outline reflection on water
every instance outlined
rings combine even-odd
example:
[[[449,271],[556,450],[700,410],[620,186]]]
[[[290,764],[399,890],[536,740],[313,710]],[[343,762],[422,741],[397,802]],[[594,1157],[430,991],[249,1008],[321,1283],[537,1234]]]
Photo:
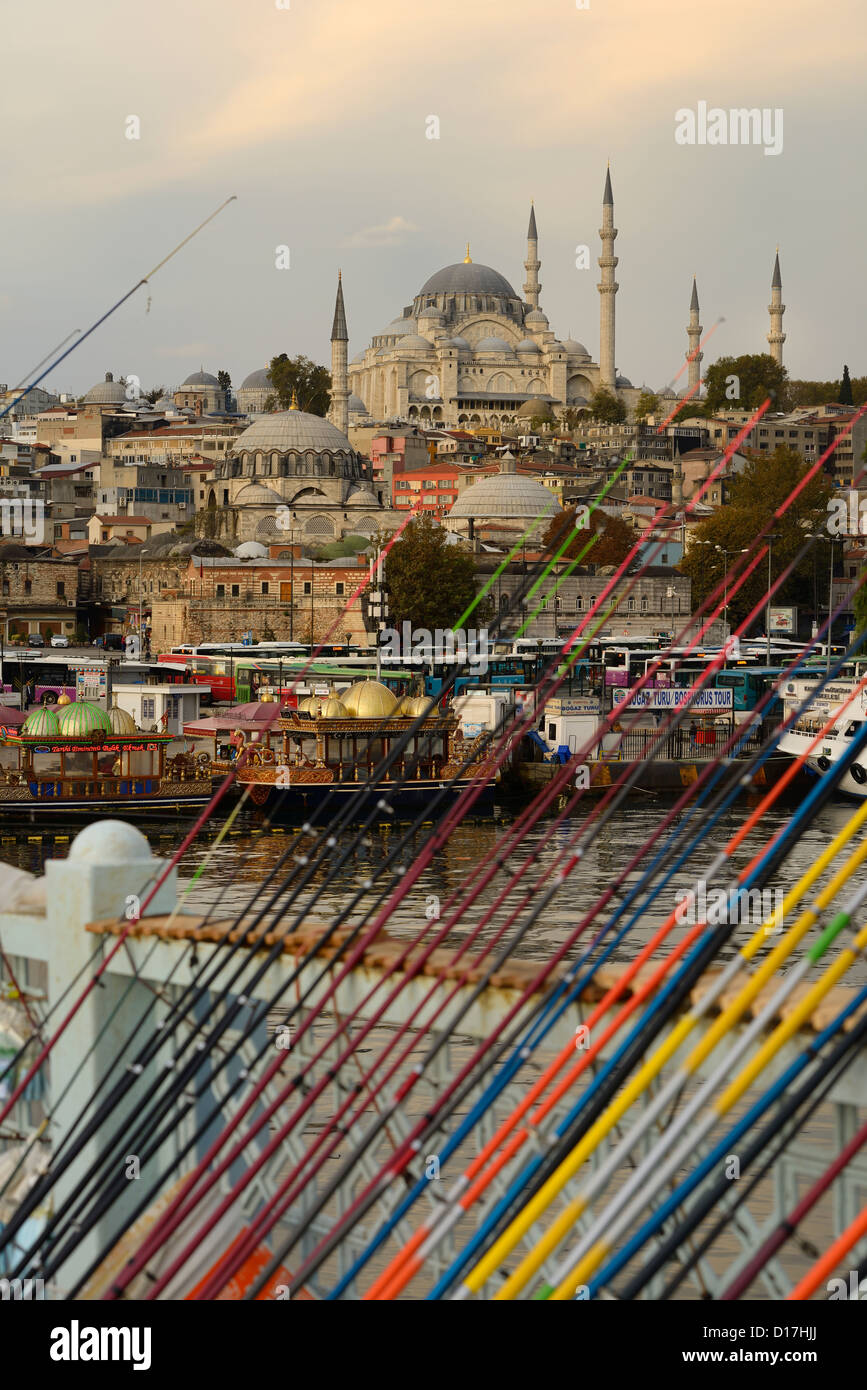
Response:
[[[431,830],[427,826],[405,842],[406,828],[381,825],[362,835],[352,829],[341,833],[305,886],[298,887],[296,856],[310,851],[310,841],[293,831],[233,830],[220,845],[215,845],[216,828],[189,848],[181,864],[181,883],[188,885],[196,870],[203,869],[184,901],[187,910],[212,910],[222,918],[248,907],[294,917],[314,915],[320,922],[349,907],[360,892],[364,908],[372,912],[383,899],[375,877],[392,854],[407,867],[415,862]],[[515,950],[518,956],[546,959],[564,941],[658,825],[671,804],[655,797],[627,802],[594,836],[585,854],[555,898],[541,912]],[[445,917],[451,896],[481,884],[484,858],[512,823],[509,817],[459,825],[391,916],[388,930],[394,935],[409,938],[431,923],[438,907]],[[546,888],[557,865],[586,824],[577,816],[555,827],[551,819],[533,827],[509,861],[509,871],[498,868],[464,912],[447,941],[458,943],[496,904],[479,937],[489,942],[537,882]],[[613,960],[628,961],[677,904],[677,896],[702,876],[720,849],[744,822],[750,809],[744,804],[729,810],[642,913],[639,921],[615,951]],[[774,878],[772,886],[786,892],[853,815],[854,804],[841,801],[827,806],[799,837],[791,853]],[[37,873],[47,857],[64,857],[76,832],[74,826],[58,831],[52,826],[41,835],[33,830],[1,836],[0,858]],[[743,868],[791,815],[791,807],[769,812],[731,860],[734,872]],[[169,857],[189,828],[185,822],[139,823],[157,856]],[[600,918],[582,939],[589,942],[650,864],[656,849],[644,856]],[[530,860],[522,885],[497,902],[516,867]],[[756,921],[736,926],[728,952],[751,934]],[[294,868],[294,888],[271,903],[273,893]],[[853,983],[867,976],[858,966],[847,978]],[[669,939],[676,942],[685,928],[677,926]],[[847,892],[864,876],[855,876]]]

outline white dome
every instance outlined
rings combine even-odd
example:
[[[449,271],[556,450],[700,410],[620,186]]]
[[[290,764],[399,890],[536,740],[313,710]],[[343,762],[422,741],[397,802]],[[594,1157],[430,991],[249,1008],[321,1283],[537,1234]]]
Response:
[[[144,835],[129,823],[111,819],[100,819],[85,828],[75,839],[70,849],[68,859],[73,860],[86,860],[101,864],[121,863],[151,860],[151,848]]]
[[[473,518],[478,521],[489,519],[534,519],[539,516],[552,516],[563,510],[552,492],[542,484],[529,477],[510,472],[490,476],[468,487],[448,512],[449,518]]]
[[[263,558],[268,556],[268,551],[267,547],[256,541],[246,541],[237,546],[233,552],[236,558],[244,559],[251,558]]]

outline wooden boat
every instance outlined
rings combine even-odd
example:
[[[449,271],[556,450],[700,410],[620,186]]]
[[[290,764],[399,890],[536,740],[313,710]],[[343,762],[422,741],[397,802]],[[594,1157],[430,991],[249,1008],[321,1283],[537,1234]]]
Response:
[[[295,710],[283,709],[269,730],[257,731],[233,750],[235,762],[245,753],[236,770],[240,790],[247,791],[253,808],[277,822],[296,825],[321,814],[332,815],[357,802],[360,815],[368,815],[372,805],[363,795],[366,782],[397,741],[431,704],[425,697],[396,699],[392,692],[375,680],[364,680],[344,692],[340,698],[314,697]],[[392,813],[416,815],[430,807],[435,815],[478,778],[483,787],[472,812],[490,812],[494,795],[495,769],[484,736],[467,742],[459,732],[457,717],[434,712],[414,731],[407,746],[379,784],[383,801]],[[447,787],[449,796],[433,807],[435,795]],[[217,756],[213,767],[222,769],[224,762]],[[470,763],[461,773],[462,764],[469,755]]]
[[[125,818],[180,813],[207,803],[212,795],[212,775],[209,756],[181,754],[167,758],[167,748],[174,736],[167,733],[140,732],[129,713],[114,706],[109,712],[89,702],[69,702],[55,710],[43,707],[32,710],[18,730],[6,728],[0,737],[0,746],[17,751],[17,765],[0,767],[0,809],[6,818],[20,812],[32,817],[87,814],[92,817],[97,806],[122,811]]]

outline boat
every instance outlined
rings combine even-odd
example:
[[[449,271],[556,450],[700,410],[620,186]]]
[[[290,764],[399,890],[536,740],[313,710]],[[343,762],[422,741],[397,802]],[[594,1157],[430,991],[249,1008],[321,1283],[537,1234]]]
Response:
[[[302,701],[298,709],[281,708],[270,723],[245,718],[246,730],[236,727],[231,748],[225,742],[226,726],[232,723],[231,714],[213,724],[214,754],[211,762],[215,773],[234,767],[237,784],[255,813],[279,823],[296,825],[324,814],[329,816],[357,805],[359,816],[367,816],[373,807],[365,796],[366,784],[394,744],[432,706],[425,697],[396,697],[384,684],[368,678],[354,684],[340,696],[321,696]],[[416,814],[434,808],[434,798],[444,789],[449,794],[436,805],[436,814],[479,778],[482,788],[472,813],[488,813],[493,806],[496,769],[489,750],[490,737],[464,738],[456,714],[443,714],[434,709],[414,730],[406,747],[378,785],[378,816]],[[184,726],[186,735],[202,734],[201,724]]]
[[[0,730],[0,747],[17,752],[17,761],[0,766],[0,807],[5,818],[24,813],[25,817],[93,815],[97,807],[122,812],[124,818],[179,814],[207,803],[213,794],[213,776],[208,755],[167,754],[175,735],[161,732],[141,732],[129,713],[115,705],[108,711],[89,701],[71,701],[62,696],[57,709],[40,706],[31,710],[18,729],[5,723]]]
[[[808,708],[780,738],[780,750],[791,757],[802,756],[828,722],[834,720],[827,733],[805,759],[807,768],[816,775],[824,775],[846,750],[867,716],[867,688],[858,689],[859,683],[853,679],[831,681]],[[867,796],[867,750],[861,750],[839,780],[837,790],[846,796],[861,799]],[[817,677],[789,683],[784,694],[784,707],[787,713],[792,704],[798,706],[821,680]]]

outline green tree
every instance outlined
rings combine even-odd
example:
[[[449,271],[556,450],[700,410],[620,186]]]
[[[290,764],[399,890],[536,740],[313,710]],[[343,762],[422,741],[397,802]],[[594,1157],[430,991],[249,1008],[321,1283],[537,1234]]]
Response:
[[[231,401],[233,395],[232,388],[231,375],[227,370],[223,369],[218,371],[217,376],[217,380],[220,387],[226,394],[227,404]]]
[[[448,543],[448,532],[430,516],[422,516],[410,522],[385,559],[384,577],[389,596],[389,624],[397,629],[404,620],[432,631],[451,628],[476,596],[476,561],[468,548]],[[484,601],[473,612],[469,623],[476,628],[485,622],[490,612],[490,601]]]
[[[601,386],[593,395],[589,404],[590,412],[593,418],[602,423],[622,423],[626,418],[627,414],[626,407],[620,399],[605,388]]]
[[[692,580],[692,596],[694,609],[722,582],[726,569],[730,570],[808,471],[796,452],[783,446],[768,456],[747,456],[747,467],[731,482],[729,502],[693,529],[686,554],[678,568]],[[821,472],[811,480],[772,528],[771,571],[775,579],[794,559],[809,534],[826,536],[828,529],[828,502],[834,491],[828,476]],[[792,604],[812,610],[818,574],[827,573],[830,545],[823,540],[816,542],[774,598],[775,603]],[[767,589],[768,563],[763,559],[743,586],[729,598],[729,621],[733,628],[761,601]],[[764,630],[764,618],[756,618],[756,630]]]
[[[843,373],[838,398],[839,404],[853,405],[853,394],[852,383],[850,378],[848,365],[844,364]]]
[[[854,602],[854,613],[856,632],[860,635],[867,626],[867,582],[861,584],[855,595]]]
[[[634,420],[643,422],[649,416],[658,417],[660,410],[660,403],[659,398],[653,391],[642,389],[634,410]]]
[[[292,358],[283,353],[271,360],[269,370],[280,410],[287,410],[291,407],[294,392],[299,410],[322,416],[326,415],[331,403],[331,375],[326,369],[302,355]],[[268,410],[270,397],[265,403]]]
[[[788,402],[789,408],[842,402],[841,394],[842,382],[837,380],[821,382],[799,379],[788,382]],[[851,403],[857,407],[867,402],[867,377],[851,378],[852,399]]]
[[[723,357],[709,367],[705,376],[706,397],[705,402],[708,411],[727,410],[755,410],[770,396],[772,410],[783,410],[787,408],[787,371],[768,354],[747,354],[737,357]]]
[[[147,400],[150,404],[154,404],[163,395],[165,388],[161,385],[142,392],[143,399]]]
[[[573,538],[565,549],[561,558],[568,560],[578,556],[592,535],[598,535],[598,539],[586,553],[584,563],[595,566],[618,565],[624,560],[635,539],[632,529],[620,517],[608,514],[598,509],[591,513],[588,525],[583,525],[576,531],[577,508],[571,507],[554,517],[543,536],[543,546],[553,553],[557,551],[568,533],[572,532]]]

